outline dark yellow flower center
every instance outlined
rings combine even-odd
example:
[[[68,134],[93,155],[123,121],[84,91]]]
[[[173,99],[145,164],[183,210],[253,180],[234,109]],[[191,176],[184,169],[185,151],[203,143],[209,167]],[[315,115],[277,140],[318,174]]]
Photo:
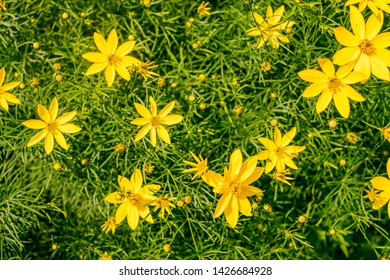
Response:
[[[342,82],[338,79],[336,77],[332,77],[334,78],[329,79],[328,84],[328,88],[333,92],[337,91],[338,89],[342,84]]]
[[[375,54],[376,50],[373,44],[370,40],[366,39],[364,39],[359,45],[360,48],[363,53],[370,56]]]
[[[230,191],[231,191],[233,195],[240,195],[242,191],[242,184],[240,182],[234,181],[229,184]]]
[[[285,152],[285,148],[283,147],[278,147],[276,151],[276,155],[279,157],[283,155]]]
[[[151,120],[151,125],[155,127],[161,124],[162,121],[160,117],[158,116],[154,116],[156,117],[152,117]]]
[[[57,123],[55,122],[51,122],[47,124],[47,128],[50,133],[54,133],[56,131],[57,127]]]
[[[124,193],[124,195],[131,204],[136,205],[138,204],[138,202],[141,198],[142,197],[138,194],[134,193],[130,190]]]
[[[115,66],[119,63],[120,63],[121,60],[120,57],[114,54],[115,55],[110,55],[108,58],[108,63],[113,66]]]

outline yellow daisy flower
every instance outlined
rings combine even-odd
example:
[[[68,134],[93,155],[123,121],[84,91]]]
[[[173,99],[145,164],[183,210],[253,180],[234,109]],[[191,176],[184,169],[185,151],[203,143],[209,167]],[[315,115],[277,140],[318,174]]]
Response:
[[[18,86],[19,86],[20,82],[13,82],[3,85],[5,78],[5,69],[1,67],[0,72],[0,105],[4,110],[8,112],[9,108],[8,103],[16,104],[20,104],[20,100],[14,95],[7,92],[8,91],[13,89]]]
[[[122,176],[118,176],[118,181],[121,191],[111,193],[104,199],[111,203],[120,204],[116,212],[115,219],[116,225],[120,224],[127,216],[127,221],[130,228],[134,230],[137,226],[139,222],[139,216],[150,223],[154,222],[149,209],[148,205],[157,199],[153,194],[160,189],[160,186],[152,184],[142,187],[143,179],[140,169],[136,169],[132,175],[130,180]]]
[[[362,12],[367,7],[376,15],[378,15],[379,11],[380,10],[390,13],[390,8],[388,4],[390,3],[390,0],[348,0],[345,5],[346,6],[355,4],[359,3],[359,11]]]
[[[111,87],[115,78],[116,72],[123,78],[126,80],[130,80],[130,75],[127,69],[127,67],[133,64],[141,63],[141,61],[134,57],[128,55],[134,47],[136,41],[129,41],[118,47],[118,37],[114,28],[110,33],[106,42],[101,34],[94,32],[94,41],[97,47],[100,52],[90,52],[82,55],[83,58],[94,63],[88,69],[86,73],[87,76],[103,71],[105,68],[105,78],[108,86]]]
[[[292,160],[299,152],[303,151],[307,147],[303,146],[288,146],[295,136],[296,134],[296,129],[295,127],[288,132],[282,137],[280,130],[275,126],[274,137],[273,141],[263,137],[257,139],[262,143],[267,150],[261,152],[256,156],[260,160],[267,160],[265,168],[265,172],[268,173],[276,167],[277,172],[285,171],[285,167],[286,165],[291,168],[296,170],[298,168]]]
[[[262,16],[255,12],[253,14],[255,20],[257,24],[257,26],[247,30],[247,36],[261,36],[257,43],[257,49],[263,46],[268,39],[273,48],[278,49],[280,44],[279,45],[279,41],[286,43],[290,42],[288,38],[279,32],[291,27],[296,23],[292,21],[284,22],[280,22],[282,16],[284,12],[284,6],[279,7],[274,13],[272,7],[269,5],[266,12],[266,20]]]
[[[101,226],[103,232],[104,230],[106,234],[111,230],[114,235],[117,225],[115,218],[111,218],[108,220]]]
[[[250,185],[255,181],[260,178],[265,168],[257,167],[257,157],[251,157],[242,163],[242,152],[238,149],[231,154],[230,159],[229,168],[224,170],[224,176],[222,176],[213,171],[208,171],[204,174],[203,179],[205,183],[213,187],[214,193],[222,195],[217,204],[213,217],[216,218],[224,213],[227,221],[232,228],[236,227],[239,217],[239,213],[249,217],[252,216],[252,209],[251,204],[247,197],[249,197],[261,193],[261,190]]]
[[[378,34],[383,24],[384,19],[383,12],[379,11],[377,16],[374,14],[370,16],[365,24],[363,16],[356,7],[350,5],[350,21],[354,35],[343,27],[334,28],[335,35],[338,42],[345,47],[334,54],[333,61],[335,65],[345,65],[349,63],[354,63],[354,71],[363,73],[366,77],[366,81],[370,77],[371,73],[378,78],[383,80],[390,81],[390,73],[388,67],[390,67],[390,51],[385,48],[390,47],[390,32]]]
[[[137,67],[137,72],[142,75],[142,77],[146,80],[148,79],[146,78],[151,78],[154,76],[158,76],[160,75],[156,73],[151,71],[150,70],[158,66],[159,65],[154,65],[154,62],[146,61],[148,62],[141,62]]]
[[[57,118],[58,112],[58,102],[55,96],[48,111],[42,104],[38,104],[38,113],[40,117],[43,121],[34,119],[25,121],[22,124],[27,127],[33,129],[42,129],[39,133],[32,137],[27,144],[27,147],[33,146],[45,138],[44,143],[44,147],[45,151],[48,155],[52,152],[54,144],[54,139],[63,149],[68,150],[68,145],[62,133],[75,133],[81,131],[81,128],[73,124],[67,124],[76,116],[76,111],[68,112]]]
[[[183,117],[179,115],[168,115],[171,111],[175,105],[175,101],[171,102],[162,109],[158,115],[157,112],[157,106],[155,101],[151,96],[149,99],[150,107],[150,111],[143,105],[138,103],[134,103],[135,107],[137,111],[142,117],[134,120],[131,123],[135,125],[142,125],[144,126],[138,133],[135,137],[135,142],[141,140],[150,130],[150,140],[153,147],[157,146],[156,145],[156,130],[158,135],[162,140],[168,144],[171,144],[170,137],[167,130],[162,125],[173,125],[178,123],[182,121]]]
[[[155,201],[150,205],[155,205],[154,212],[158,210],[158,209],[162,209],[161,210],[158,216],[164,219],[164,215],[166,211],[168,215],[171,215],[171,212],[170,207],[175,208],[177,207],[171,202],[177,198],[172,197],[171,199],[166,193],[166,195],[158,197],[156,201]]]
[[[192,172],[196,172],[196,173],[192,178],[191,180],[193,180],[197,177],[200,176],[200,177],[206,172],[208,168],[207,163],[207,158],[205,159],[204,160],[200,154],[198,158],[191,150],[190,152],[191,156],[195,159],[196,163],[184,160],[183,162],[189,165],[193,166],[193,167],[183,171],[182,173]]]
[[[206,6],[210,5],[209,4],[209,2],[205,2],[203,1],[199,6],[197,9],[197,13],[199,14],[199,17],[201,17],[205,15],[210,15],[209,9],[210,10],[211,8]]]
[[[389,179],[386,178],[381,176],[376,177],[370,181],[374,189],[375,189],[381,192],[374,195],[369,196],[369,192],[367,197],[368,197],[374,202],[373,207],[373,209],[378,209],[385,205],[390,199],[390,157],[387,162],[387,172]],[[390,219],[390,202],[388,205],[388,213]]]
[[[350,113],[350,108],[349,99],[356,101],[363,101],[366,99],[349,85],[360,82],[366,79],[363,73],[352,72],[353,64],[349,64],[339,68],[337,72],[335,72],[335,68],[332,62],[327,59],[319,59],[318,62],[323,72],[310,69],[299,72],[298,74],[303,80],[314,83],[303,92],[302,97],[309,98],[321,94],[316,104],[316,111],[318,114],[325,110],[333,99],[337,110],[344,118],[348,118]]]

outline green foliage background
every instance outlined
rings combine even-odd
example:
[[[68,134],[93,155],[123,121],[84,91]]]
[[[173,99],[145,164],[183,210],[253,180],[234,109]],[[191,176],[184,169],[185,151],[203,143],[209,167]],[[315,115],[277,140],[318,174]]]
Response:
[[[344,1],[273,0],[255,1],[249,5],[239,1],[210,1],[212,15],[199,18],[195,10],[202,1],[153,1],[149,9],[138,1],[91,1],[9,0],[0,20],[0,67],[7,69],[5,82],[22,81],[27,87],[11,91],[23,102],[17,106],[10,106],[10,112],[0,111],[0,259],[97,259],[106,251],[115,259],[374,259],[390,257],[388,209],[372,210],[372,203],[363,197],[370,186],[370,180],[376,176],[386,176],[386,165],[390,146],[375,127],[382,128],[390,125],[390,103],[389,84],[372,77],[367,83],[354,86],[367,100],[360,103],[352,102],[350,119],[344,120],[332,105],[320,115],[315,113],[316,98],[302,99],[301,94],[308,85],[297,76],[298,71],[317,66],[317,58],[331,58],[340,47],[331,30],[339,25],[349,28],[348,8],[344,7]],[[274,180],[272,176],[264,175],[254,184],[266,193],[250,219],[242,215],[235,230],[229,227],[224,217],[213,219],[212,215],[219,197],[201,180],[191,181],[192,174],[181,174],[188,167],[181,161],[190,159],[189,150],[209,159],[209,168],[219,173],[227,166],[230,154],[239,147],[246,158],[261,151],[263,147],[256,139],[260,137],[273,138],[272,119],[276,119],[283,134],[296,126],[298,132],[292,144],[308,147],[295,160],[300,169],[291,174],[295,179],[290,186]],[[129,177],[136,168],[144,169],[146,163],[156,166],[151,174],[143,173],[145,183],[155,183],[163,186],[158,194],[168,194],[180,200],[189,195],[194,202],[181,208],[175,208],[172,215],[163,220],[153,213],[155,224],[141,221],[137,229],[132,232],[124,221],[113,235],[102,233],[100,226],[114,214],[117,206],[105,202],[104,197],[118,189],[117,175]],[[96,50],[92,33],[99,32],[106,38],[114,27],[122,44],[132,33],[136,38],[136,48],[132,54],[144,61],[154,61],[160,66],[154,70],[168,81],[164,88],[157,87],[157,78],[146,80],[136,75],[128,82],[117,78],[112,88],[107,88],[102,73],[88,77],[84,75],[90,63],[81,57],[84,53]],[[60,114],[74,110],[78,112],[76,123],[83,129],[79,134],[65,136],[71,147],[67,153],[57,145],[50,156],[45,155],[42,143],[26,149],[26,142],[37,132],[20,125],[24,120],[37,118],[37,104],[48,106],[55,95],[59,101]],[[133,102],[148,104],[149,95],[155,98],[160,109],[173,100],[177,101],[173,113],[185,116],[181,123],[170,128],[171,146],[160,141],[154,149],[147,138],[135,144],[133,139],[139,128],[129,123],[138,116]],[[284,19],[296,22],[289,37],[291,42],[275,50],[268,44],[262,49],[255,49],[256,38],[246,36],[246,30],[255,25],[251,10],[264,15],[269,3],[274,8],[285,5]],[[54,63],[62,63],[63,82],[57,82],[52,76]],[[347,132],[354,132],[360,138],[356,144],[349,143],[345,137]],[[116,153],[114,149],[117,142],[129,146],[123,154]],[[385,13],[385,23],[381,32],[390,31],[389,15]],[[32,87],[29,81],[34,77],[42,80],[39,87]],[[272,64],[269,73],[261,70],[263,61]],[[242,106],[245,112],[239,116],[232,111],[235,106]],[[335,118],[339,124],[332,129],[327,125],[330,118]],[[305,214],[308,221],[300,225],[296,218]],[[63,166],[62,171],[55,171],[52,165],[57,162]],[[191,29],[185,26],[191,16],[195,19]],[[165,253],[163,244],[171,244],[172,252]],[[262,208],[269,203],[273,210],[270,214]],[[199,81],[198,74],[206,74],[206,82]],[[81,159],[88,159],[88,166],[81,166]],[[41,48],[33,49],[33,42],[39,42]],[[340,159],[346,159],[346,166],[339,166]],[[239,82],[239,86],[231,86],[234,78]],[[69,19],[61,18],[64,12],[69,13]],[[199,44],[198,50],[191,47],[195,43]],[[191,95],[195,96],[194,102],[187,99]]]

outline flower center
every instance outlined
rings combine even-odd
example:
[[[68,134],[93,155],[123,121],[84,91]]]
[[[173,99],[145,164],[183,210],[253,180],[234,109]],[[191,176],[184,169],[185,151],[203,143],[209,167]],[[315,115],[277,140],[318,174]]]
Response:
[[[231,183],[230,183],[229,187],[233,195],[239,195],[241,193],[242,189],[242,184],[239,182],[235,181]]]
[[[337,91],[338,89],[342,84],[340,80],[335,77],[331,78],[328,82],[328,88],[333,92]]]
[[[160,117],[158,116],[154,116],[156,117],[152,117],[151,120],[151,125],[155,127],[161,124],[162,121]]]
[[[276,155],[278,156],[282,156],[285,152],[285,148],[283,147],[278,147],[276,151]]]
[[[51,122],[47,124],[47,128],[50,133],[54,133],[56,131],[57,127],[57,123],[55,122]]]
[[[197,166],[198,171],[204,173],[208,168],[206,161],[202,161],[198,163]]]
[[[125,196],[131,204],[136,205],[138,204],[138,202],[141,198],[142,197],[138,194],[134,193],[131,191],[126,191],[124,195],[125,195]]]
[[[114,54],[115,55],[111,55],[108,57],[108,61],[110,65],[115,66],[119,63],[120,63],[120,59],[121,61],[120,57]]]
[[[372,42],[370,40],[366,39],[364,39],[359,45],[360,48],[363,53],[370,56],[375,54],[376,51],[374,46]]]

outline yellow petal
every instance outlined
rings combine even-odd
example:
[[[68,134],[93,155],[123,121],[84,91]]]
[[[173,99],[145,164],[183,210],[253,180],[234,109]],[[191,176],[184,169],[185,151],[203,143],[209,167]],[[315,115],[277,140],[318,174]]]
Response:
[[[375,2],[377,6],[377,7],[383,11],[384,11],[390,14],[390,9],[389,5],[386,5],[390,3],[389,1],[384,2],[382,1],[377,1]]]
[[[282,147],[286,147],[289,143],[290,144],[294,137],[295,137],[296,133],[296,127],[295,127],[288,132],[282,137],[281,145]]]
[[[260,29],[256,27],[252,27],[254,28],[251,28],[246,31],[248,36],[259,36],[261,33]]]
[[[390,32],[386,32],[378,35],[376,37],[372,39],[372,43],[373,43],[376,49],[382,49],[386,48],[390,46]]]
[[[229,193],[224,193],[219,200],[213,215],[213,218],[217,218],[218,217],[223,213],[226,208],[230,203],[232,196],[231,192],[227,192]]]
[[[273,10],[271,6],[269,4],[267,7],[266,14],[266,19],[268,23],[269,21],[273,15]]]
[[[276,150],[276,147],[274,142],[266,138],[262,137],[258,139],[264,146],[267,150]]]
[[[328,77],[322,72],[321,71],[308,69],[309,70],[304,70],[299,72],[298,74],[300,77],[302,79],[308,82],[317,83],[321,83],[326,82],[328,81]]]
[[[379,12],[378,7],[377,9],[376,3],[369,1],[368,0],[367,4],[370,9],[373,13],[373,14],[377,16]]]
[[[276,147],[281,147],[282,145],[282,135],[280,131],[277,127],[275,127],[274,136],[274,142]]]
[[[262,192],[260,189],[252,186],[244,186],[242,187],[242,191],[241,193],[243,196],[250,197],[258,194]]]
[[[388,177],[390,178],[390,157],[387,162],[386,168],[387,168]]]
[[[368,40],[372,40],[375,36],[377,36],[380,31],[382,27],[384,18],[383,17],[383,12],[381,11],[379,11],[377,16],[374,14],[371,15],[367,21],[366,26],[366,32],[365,36]]]
[[[134,103],[135,107],[137,111],[142,117],[146,119],[150,119],[151,118],[151,114],[147,108],[141,104],[137,103]]]
[[[320,66],[323,72],[330,78],[335,76],[335,69],[333,63],[328,59],[324,58],[320,58],[319,60],[318,58],[318,63]]]
[[[14,95],[6,92],[3,92],[3,96],[8,103],[16,104],[20,104],[21,103],[19,99]]]
[[[206,172],[205,173],[202,178],[206,184],[207,184],[215,188],[219,187],[219,186],[223,185],[223,177],[219,174],[215,173],[217,172],[211,171],[210,170]]]
[[[101,34],[95,32],[94,35],[94,41],[97,47],[100,52],[106,55],[110,55],[109,54],[106,41]]]
[[[360,102],[365,101],[365,98],[354,89],[351,86],[347,85],[342,85],[341,88],[341,92],[345,94],[348,98],[354,100],[354,101],[358,101]]]
[[[252,216],[252,209],[251,205],[249,201],[245,196],[241,195],[239,196],[237,196],[239,211],[244,215],[249,217]]]
[[[137,142],[143,138],[150,130],[152,126],[150,124],[148,125],[147,125],[142,128],[141,129],[137,134],[135,137],[134,141]]]
[[[350,110],[350,106],[349,101],[346,95],[342,92],[338,92],[334,94],[333,93],[333,98],[336,108],[341,115],[345,118],[347,119],[349,116]]]
[[[342,45],[348,47],[356,47],[360,44],[360,40],[353,34],[349,31],[343,27],[338,27],[333,30],[337,41]]]
[[[0,97],[0,106],[7,112],[9,111],[9,107],[7,102],[6,99],[1,96]]]
[[[102,53],[96,52],[88,52],[90,53],[83,54],[82,57],[87,60],[91,62],[99,64],[100,63],[107,63],[108,61],[108,56]]]
[[[390,81],[390,75],[389,70],[386,66],[376,55],[373,55],[369,57],[369,58],[371,65],[372,74],[378,78],[386,81]]]
[[[54,97],[49,109],[50,120],[52,123],[56,119],[58,111],[58,101],[56,97]]]
[[[82,130],[81,128],[73,124],[61,124],[63,125],[58,125],[57,128],[60,132],[64,133],[68,133],[70,134],[72,133],[76,133]]]
[[[28,120],[22,123],[25,126],[32,129],[42,129],[48,126],[47,125],[44,121],[38,120],[32,119],[34,120]]]
[[[138,119],[134,119],[131,123],[131,124],[138,125],[145,125],[151,122],[150,121],[150,120],[143,118],[136,118]]]
[[[123,43],[117,50],[115,54],[118,56],[124,56],[130,53],[134,47],[136,42],[134,41],[130,41]]]
[[[157,106],[155,101],[153,97],[151,95],[149,98],[150,107],[150,111],[152,116],[155,117],[157,113]]]
[[[332,99],[333,94],[332,93],[330,90],[325,90],[320,96],[316,104],[316,111],[318,114],[325,110],[328,106]]]
[[[111,64],[108,64],[106,69],[105,72],[105,77],[108,87],[110,87],[112,86],[115,79],[115,67],[110,65]]]
[[[55,130],[53,134],[56,141],[63,149],[68,150],[68,146],[65,139],[63,135],[59,130]]]
[[[47,134],[48,133],[46,129],[44,129],[37,134],[31,138],[27,144],[27,147],[33,146],[34,145],[41,141]]]
[[[356,62],[356,64],[354,68],[354,71],[362,73],[366,78],[367,79],[370,77],[371,73],[371,65],[370,60],[368,56],[364,54],[361,54],[359,58]]]
[[[390,67],[390,51],[386,49],[377,49],[376,52],[376,56],[388,67]]]
[[[152,126],[150,130],[150,140],[153,147],[156,147],[157,142],[156,135],[156,128]]]
[[[138,65],[142,63],[139,59],[129,56],[123,56],[122,58],[121,56],[121,61],[126,67],[132,65]]]
[[[232,179],[233,179],[239,174],[242,164],[242,154],[240,150],[238,149],[236,149],[232,154],[230,157],[229,166],[229,172]]]
[[[72,111],[67,113],[66,113],[56,119],[56,123],[59,125],[65,124],[66,123],[70,121],[74,118],[77,113],[76,111]]]
[[[285,154],[284,154],[282,158],[283,163],[289,167],[293,169],[297,170],[298,168],[292,160],[291,157]],[[278,170],[281,171],[283,170]]]
[[[270,152],[267,150],[265,151],[263,151],[258,154],[257,155],[258,160],[265,160],[269,158],[269,156]]]
[[[184,118],[180,115],[171,115],[164,117],[162,120],[162,124],[167,125],[173,125],[178,123],[182,121],[183,119]]]
[[[0,88],[3,83],[5,78],[5,71],[4,67],[0,69]]]
[[[250,176],[246,178],[246,179],[242,181],[242,185],[245,186],[247,186],[252,183],[256,181],[260,178],[264,171],[264,168],[260,167],[256,167]],[[243,195],[247,196],[251,196],[254,194],[250,194],[249,190],[254,190],[252,189],[248,189],[248,192],[242,193]],[[258,190],[257,194],[259,192]]]
[[[272,18],[272,24],[274,24],[278,23],[281,19],[282,16],[284,12],[284,6],[282,5],[281,7],[277,8],[273,14]],[[268,21],[271,25],[271,22],[269,20]]]
[[[90,66],[85,74],[86,76],[94,74],[102,71],[107,67],[108,63],[106,62],[102,63],[95,63]]]
[[[254,11],[253,15],[257,24],[260,25],[262,25],[264,21],[263,17],[257,13],[255,12]]]
[[[130,76],[129,72],[126,67],[122,64],[119,64],[115,66],[115,69],[122,78],[128,81],[130,80]]]
[[[238,204],[237,197],[233,195],[230,204],[226,208],[224,212],[225,214],[226,219],[230,226],[233,228],[235,227],[238,221],[239,215],[239,209]]]
[[[334,64],[339,65],[344,65],[356,60],[359,56],[361,52],[359,47],[346,47],[336,52],[334,56],[333,55],[333,60]]]
[[[158,135],[162,141],[163,140],[165,143],[170,144],[171,144],[170,137],[168,132],[163,126],[159,125],[158,127],[157,125],[157,131]]]
[[[257,165],[258,158],[257,156],[253,156],[251,157],[250,157],[246,160],[243,163],[240,170],[238,177],[241,182],[247,180],[252,174],[255,170]]]
[[[121,176],[119,175],[117,179],[119,185],[123,191],[130,191],[134,192],[134,190],[133,186],[130,182],[130,180],[123,176]]]
[[[107,47],[109,54],[110,55],[116,54],[115,53],[117,49],[118,43],[118,37],[116,32],[114,28],[110,33],[107,40]]]
[[[301,152],[307,148],[304,146],[287,146],[289,147],[285,147],[285,154],[290,155],[288,156],[299,154],[297,153]]]
[[[322,92],[328,87],[328,83],[327,82],[324,82],[320,83],[315,83],[306,88],[304,92],[302,93],[302,97],[308,98],[316,96]]]
[[[260,38],[257,43],[256,46],[256,48],[261,48],[265,43],[266,39],[262,38]]]
[[[45,138],[44,144],[44,148],[47,155],[48,155],[52,152],[54,145],[54,139],[53,134],[49,132],[49,134],[48,132]]]
[[[152,216],[151,214],[150,216],[150,212],[149,207],[145,206],[144,207],[138,208],[140,216],[148,222],[150,223],[154,223]]]
[[[142,185],[143,181],[142,175],[140,169],[137,168],[133,173],[130,179],[130,183],[131,183],[134,189],[133,189],[135,193],[138,193]]]
[[[159,114],[160,118],[163,118],[167,116],[172,110],[175,104],[175,101],[173,101],[171,102],[162,109]]]
[[[38,104],[38,113],[41,119],[47,123],[51,122],[50,121],[50,117],[49,113],[45,107],[40,104]]]
[[[380,176],[374,178],[370,181],[372,185],[375,189],[386,191],[390,191],[390,180],[384,177]]]
[[[341,80],[343,84],[353,84],[364,81],[367,77],[366,78],[365,74],[358,72],[351,72],[349,75],[342,79]]]
[[[356,61],[353,61],[344,65],[340,66],[336,73],[336,77],[339,79],[343,79],[351,73],[356,63]]]
[[[273,156],[269,158],[269,162],[268,160],[265,167],[265,173],[267,174],[274,169],[277,164],[278,160],[279,159],[275,156]]]
[[[352,29],[355,35],[359,40],[363,40],[365,36],[365,32],[366,30],[365,26],[364,17],[363,16],[355,6],[350,6],[350,20]]]
[[[122,193],[118,192],[114,192],[110,194],[103,199],[106,200],[106,201],[111,203],[118,204],[123,202],[123,198]],[[117,199],[120,197],[122,199]]]
[[[119,224],[124,220],[126,216],[129,211],[129,208],[130,204],[127,200],[126,202],[122,203],[118,208],[116,212],[115,219],[116,223]]]
[[[13,82],[6,84],[1,87],[3,91],[8,91],[13,89],[20,85],[20,82]]]

